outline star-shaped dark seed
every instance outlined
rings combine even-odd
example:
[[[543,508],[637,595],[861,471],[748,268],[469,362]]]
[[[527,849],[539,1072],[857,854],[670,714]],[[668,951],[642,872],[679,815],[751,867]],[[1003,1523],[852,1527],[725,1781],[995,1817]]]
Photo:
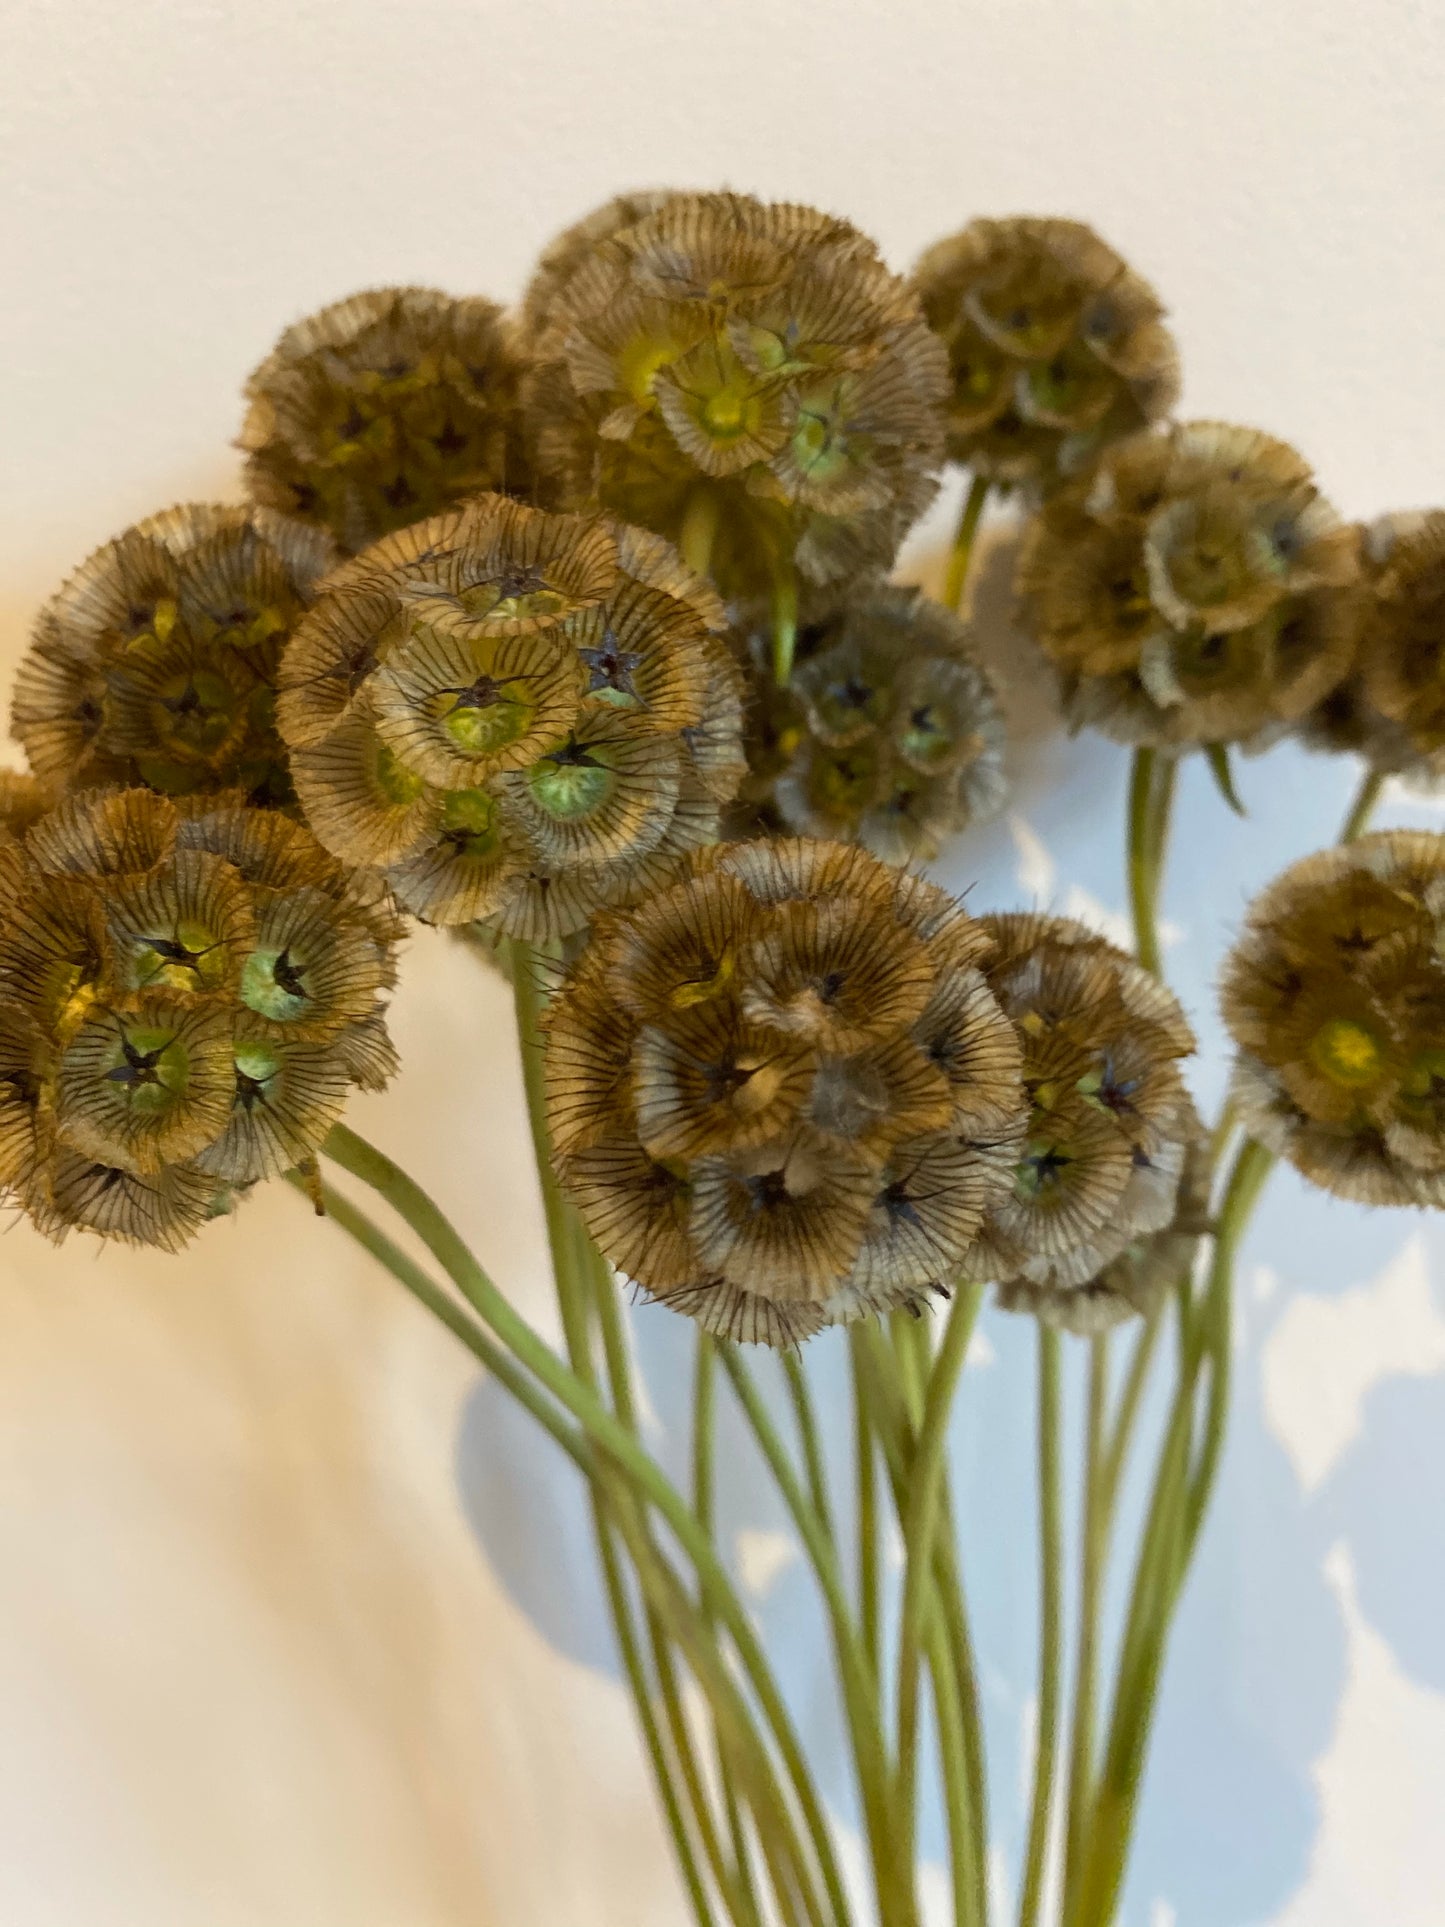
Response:
[[[578,655],[589,671],[588,694],[611,689],[640,700],[632,675],[644,659],[641,654],[623,650],[613,632],[607,629],[601,644],[594,648],[579,649]]]
[[[546,755],[545,760],[549,760],[559,767],[595,768],[601,766],[587,745],[581,744],[573,740]]]
[[[127,1038],[122,1038],[121,1046],[126,1061],[105,1074],[105,1080],[129,1089],[136,1089],[143,1085],[153,1085],[159,1083],[157,1068],[164,1046],[143,1053],[135,1049]]]
[[[744,1185],[749,1195],[751,1209],[754,1215],[779,1207],[791,1201],[784,1174],[780,1169],[744,1179]]]
[[[292,962],[288,948],[283,950],[274,963],[272,972],[274,980],[286,994],[301,999],[306,999],[309,995],[301,973],[301,967]]]
[[[916,1205],[909,1196],[903,1180],[897,1180],[882,1193],[879,1201],[887,1212],[891,1223],[905,1223],[916,1226],[922,1223]]]

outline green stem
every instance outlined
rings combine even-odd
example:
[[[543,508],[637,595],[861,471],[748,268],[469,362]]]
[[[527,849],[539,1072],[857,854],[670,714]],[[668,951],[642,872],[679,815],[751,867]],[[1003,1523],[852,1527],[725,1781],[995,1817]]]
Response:
[[[1159,976],[1161,969],[1161,956],[1157,924],[1159,895],[1177,767],[1175,758],[1146,747],[1134,751],[1129,799],[1128,876],[1136,955],[1142,967]]]
[[[982,1296],[982,1287],[972,1286],[956,1290],[941,1343],[927,1380],[903,1521],[905,1564],[900,1621],[896,1693],[898,1802],[903,1833],[901,1842],[911,1864],[916,1836],[917,1730],[920,1662],[932,1594],[930,1583],[949,1420]]]
[[[493,1377],[537,1421],[562,1448],[592,1486],[596,1472],[595,1456],[583,1433],[570,1427],[530,1377],[468,1312],[444,1291],[360,1209],[331,1187],[322,1186],[325,1213],[388,1271],[467,1347]],[[613,1603],[622,1657],[646,1745],[652,1759],[665,1814],[696,1918],[702,1923],[712,1920],[666,1763],[662,1737],[655,1718],[619,1566],[609,1537],[602,1545],[604,1575]],[[293,1174],[290,1181],[309,1198],[311,1192],[305,1182]]]
[[[961,611],[977,531],[989,491],[989,482],[981,475],[973,475],[965,497],[955,537],[949,556],[941,601],[953,612]]]
[[[879,1918],[884,1927],[910,1927],[916,1920],[912,1858],[898,1851],[890,1806],[887,1765],[878,1706],[877,1684],[871,1673],[849,1609],[836,1548],[802,1487],[765,1404],[735,1346],[726,1343],[719,1348],[723,1367],[801,1538],[821,1592],[829,1620],[873,1866]]]
[[[798,585],[793,561],[789,558],[776,562],[772,598],[773,636],[773,672],[776,685],[785,689],[791,680],[796,646],[798,618]]]
[[[649,1644],[671,1747],[670,1756],[655,1720],[615,1537],[617,1511],[634,1506],[639,1532],[651,1537],[645,1509],[609,1460],[600,1456],[588,1489],[595,1537],[613,1624],[652,1759],[663,1806],[670,1823],[685,1885],[701,1927],[711,1927],[713,1919],[685,1823],[675,1775],[681,1775],[700,1842],[713,1876],[732,1913],[729,1872],[721,1853],[677,1683],[665,1628],[655,1607],[645,1611]],[[610,1276],[598,1261],[582,1227],[556,1183],[542,1088],[542,1041],[536,1027],[534,956],[520,945],[513,948],[512,971],[535,1160],[542,1188],[557,1298],[571,1367],[594,1394],[598,1389],[590,1332],[589,1291],[602,1328],[612,1397],[619,1421],[636,1437],[636,1415],[628,1360]]]
[[[1018,1927],[1037,1927],[1049,1844],[1056,1759],[1061,1669],[1062,1576],[1063,1559],[1060,1430],[1061,1384],[1060,1338],[1056,1329],[1038,1321],[1038,1469],[1041,1620],[1036,1754],[1030,1827]]]
[[[1134,1351],[1116,1409],[1112,1429],[1103,1456],[1101,1476],[1101,1501],[1106,1531],[1110,1527],[1131,1439],[1136,1425],[1151,1364],[1165,1320],[1165,1312],[1162,1305],[1142,1323],[1136,1339]]]
[[[1090,1340],[1089,1377],[1084,1454],[1084,1516],[1080,1551],[1079,1620],[1069,1759],[1064,1879],[1064,1921],[1074,1927],[1076,1902],[1088,1845],[1088,1818],[1093,1779],[1100,1610],[1107,1550],[1107,1521],[1104,1507],[1103,1462],[1109,1378],[1109,1339],[1105,1333]]]
[[[417,1183],[383,1154],[339,1123],[328,1134],[323,1153],[381,1195],[413,1229],[479,1315],[518,1361],[568,1410],[593,1444],[614,1460],[671,1528],[695,1569],[704,1598],[730,1637],[783,1760],[836,1921],[849,1919],[846,1897],[826,1819],[797,1736],[750,1620],[700,1523],[660,1467],[598,1398],[552,1350],[495,1286],[449,1221]],[[821,1927],[823,1919],[793,1824],[792,1810],[779,1789],[764,1750],[751,1763],[755,1813],[762,1783],[770,1787],[771,1814],[790,1837],[790,1852],[809,1919]],[[729,1674],[708,1662],[708,1676],[715,1681]]]
[[[716,1541],[714,1512],[716,1407],[716,1342],[708,1332],[699,1329],[696,1343],[692,1421],[692,1475],[694,1512],[711,1540]],[[762,1927],[752,1872],[751,1853],[737,1791],[720,1730],[714,1729],[717,1771],[734,1854],[738,1899],[746,1927]]]
[[[1339,833],[1338,841],[1343,844],[1353,841],[1367,830],[1375,808],[1382,794],[1386,780],[1386,773],[1370,769],[1364,776]]]
[[[684,562],[700,576],[709,578],[712,552],[720,517],[721,499],[716,487],[703,483],[695,487],[688,498],[679,535],[678,546]]]
[[[857,1526],[857,1582],[861,1635],[874,1678],[881,1678],[882,1640],[880,1565],[879,1561],[876,1444],[870,1413],[864,1365],[857,1343],[857,1330],[849,1332],[853,1403]]]
[[[831,1539],[835,1538],[832,1520],[825,1463],[818,1426],[802,1360],[795,1350],[784,1354],[782,1364],[803,1452],[813,1506],[825,1533]]]
[[[1243,1235],[1275,1159],[1248,1137],[1239,1147],[1218,1213],[1210,1274],[1181,1359],[1180,1375],[1138,1561],[1124,1637],[1104,1769],[1094,1810],[1089,1856],[1077,1927],[1109,1927],[1122,1885],[1168,1636],[1217,1473],[1228,1411],[1234,1266]],[[1209,1366],[1209,1397],[1203,1441],[1191,1475],[1190,1446],[1199,1374]]]
[[[1209,1395],[1204,1434],[1186,1508],[1183,1555],[1187,1562],[1197,1539],[1210,1498],[1222,1447],[1228,1407],[1232,1358],[1232,1281],[1237,1252],[1259,1197],[1276,1160],[1273,1155],[1247,1136],[1239,1149],[1225,1189],[1216,1225],[1213,1259],[1199,1323],[1210,1374]]]
[[[954,1547],[952,1518],[945,1479],[940,1501],[944,1529],[936,1536],[934,1581],[942,1612],[930,1616],[927,1640],[941,1740],[941,1767],[949,1835],[951,1874],[956,1927],[986,1927],[988,1910],[986,1853],[987,1813],[980,1712],[973,1654]],[[897,1517],[901,1522],[906,1513],[915,1430],[904,1385],[904,1359],[891,1348],[877,1325],[856,1326],[850,1334],[854,1363],[867,1401],[872,1432],[882,1449]],[[921,1381],[916,1387],[915,1414],[923,1407]]]

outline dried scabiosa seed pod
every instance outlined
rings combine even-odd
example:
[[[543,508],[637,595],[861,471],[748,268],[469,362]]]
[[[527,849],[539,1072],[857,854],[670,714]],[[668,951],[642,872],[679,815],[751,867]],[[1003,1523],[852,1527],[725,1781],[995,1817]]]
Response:
[[[379,897],[363,894],[302,826],[283,816],[214,798],[178,806],[150,791],[118,789],[74,794],[0,850],[0,1191],[55,1239],[75,1226],[125,1241],[176,1250],[240,1191],[314,1153],[353,1088],[380,1089],[395,1067],[382,1015],[400,923]]]
[[[529,942],[578,932],[600,906],[632,901],[670,882],[686,852],[716,836],[719,806],[734,794],[741,775],[741,678],[720,632],[726,627],[719,598],[661,540],[598,515],[552,515],[498,496],[486,496],[380,542],[338,570],[284,659],[278,715],[303,809],[320,840],[344,862],[382,874],[404,907],[427,922],[456,926],[476,922]]]
[[[1018,1030],[1023,1056],[1022,1077],[1030,1108],[1024,1140],[1015,1155],[1009,1188],[992,1207],[964,1268],[968,1276],[1007,1287],[1001,1302],[1049,1311],[1056,1322],[1084,1324],[1100,1319],[1101,1279],[1149,1241],[1183,1228],[1195,1208],[1186,1188],[1186,1169],[1198,1143],[1199,1123],[1177,1065],[1196,1048],[1193,1034],[1172,992],[1115,946],[1072,919],[1025,913],[980,918],[996,948],[983,968],[991,990]],[[1123,1316],[1131,1302],[1121,1272],[1112,1272],[1110,1313]],[[1150,1278],[1136,1286],[1136,1302],[1144,1302]]]
[[[1445,836],[1393,830],[1370,835],[1295,863],[1255,899],[1223,977],[1223,1013],[1239,1051],[1233,1089],[1244,1125],[1262,1144],[1289,1160],[1311,1181],[1340,1196],[1368,1204],[1445,1205]]]
[[[802,206],[762,203],[740,194],[668,194],[633,224],[610,228],[565,271],[573,251],[564,245],[528,304],[546,317],[525,392],[538,478],[564,507],[595,504],[677,541],[693,526],[709,531],[711,571],[728,594],[767,594],[774,569],[795,563],[807,580],[830,581],[890,563],[900,538],[931,500],[942,455],[941,410],[946,388],[945,356],[906,284],[887,270],[871,243],[847,222]]]
[[[786,840],[698,851],[686,879],[631,911],[599,918],[588,946],[555,997],[549,1013],[546,1074],[549,1117],[562,1179],[604,1254],[643,1290],[725,1336],[786,1346],[829,1324],[916,1302],[950,1283],[992,1205],[1009,1190],[1024,1119],[1018,1039],[980,973],[990,947],[980,924],[936,886],[889,868],[856,847]]]
[[[17,677],[10,722],[35,774],[56,786],[140,785],[177,796],[243,791],[256,804],[283,805],[292,800],[285,753],[275,727],[275,687],[281,651],[337,552],[326,535],[264,509],[187,505],[147,518],[95,552],[43,607]]]
[[[1105,451],[1092,471],[1049,499],[1025,532],[1017,580],[1025,619],[1060,672],[1066,709],[1074,725],[1095,725],[1119,740],[1161,747],[1267,741],[1313,711],[1349,675],[1358,614],[1359,536],[1321,498],[1307,465],[1293,449],[1257,431],[1201,421],[1131,438]]]
[[[1208,1135],[1191,1107],[1186,1115],[1183,1157],[1170,1218],[1158,1229],[1138,1231],[1098,1272],[1081,1283],[1064,1283],[1035,1266],[1041,1282],[1025,1272],[997,1286],[997,1301],[1002,1308],[1038,1317],[1043,1322],[1082,1336],[1095,1336],[1134,1316],[1150,1317],[1158,1311],[1170,1290],[1192,1274],[1202,1238],[1210,1228],[1210,1149]]]
[[[1445,509],[1383,517],[1366,532],[1367,559],[1355,684],[1363,722],[1359,748],[1377,768],[1399,773],[1408,781],[1432,788],[1445,780]]]
[[[796,833],[860,843],[889,863],[934,857],[944,837],[988,820],[1005,800],[1004,728],[993,683],[977,659],[965,625],[944,607],[913,589],[875,579],[805,603],[791,687],[779,690],[771,671],[772,630],[769,613],[743,614],[736,631],[749,671],[747,800]]]
[[[1178,356],[1155,291],[1087,226],[1067,219],[980,219],[927,251],[912,277],[927,319],[947,346],[951,379],[946,424],[948,457],[997,484],[1049,487],[1084,466],[1103,446],[1166,416],[1178,398]]]
[[[238,442],[247,455],[247,483],[255,500],[325,527],[350,551],[481,491],[524,489],[517,393],[524,359],[510,323],[496,304],[480,297],[455,298],[432,289],[409,287],[365,291],[342,300],[288,328],[246,385],[248,409]]]

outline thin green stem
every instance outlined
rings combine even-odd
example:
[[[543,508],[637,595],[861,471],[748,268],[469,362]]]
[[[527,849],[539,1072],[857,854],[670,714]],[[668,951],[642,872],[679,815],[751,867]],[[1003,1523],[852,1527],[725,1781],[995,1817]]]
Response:
[[[324,1185],[321,1193],[326,1215],[376,1259],[468,1348],[494,1378],[547,1430],[592,1484],[595,1473],[593,1453],[582,1434],[567,1425],[550,1400],[539,1391],[530,1377],[462,1306],[443,1290],[360,1209],[331,1187]],[[700,1878],[669,1768],[662,1736],[654,1714],[623,1578],[609,1534],[598,1540],[621,1656],[668,1826],[695,1918],[706,1926],[713,1918]],[[307,1184],[293,1175],[292,1183],[309,1197]]]
[[[1064,1879],[1064,1919],[1071,1927],[1088,1845],[1088,1817],[1093,1788],[1100,1608],[1107,1551],[1107,1522],[1103,1500],[1103,1461],[1109,1382],[1108,1338],[1106,1333],[1090,1340],[1089,1377],[1083,1461],[1084,1513],[1081,1539],[1077,1643],[1069,1760]]]
[[[702,1527],[715,1544],[716,1342],[710,1333],[698,1329],[696,1344],[692,1412],[692,1472],[693,1506]],[[733,1850],[740,1910],[747,1927],[761,1927],[747,1831],[721,1732],[715,1728],[716,1764]]]
[[[912,1858],[898,1850],[889,1794],[887,1763],[878,1706],[877,1683],[870,1671],[848,1604],[836,1548],[799,1480],[766,1405],[736,1347],[726,1343],[719,1348],[723,1367],[801,1539],[824,1600],[830,1626],[873,1867],[879,1917],[884,1927],[907,1927],[916,1922]]]
[[[454,1228],[418,1184],[389,1159],[344,1125],[335,1125],[322,1148],[327,1156],[379,1193],[415,1231],[471,1305],[512,1354],[579,1421],[590,1442],[614,1459],[673,1531],[694,1568],[707,1603],[729,1635],[784,1763],[835,1920],[848,1920],[846,1896],[827,1823],[794,1727],[749,1618],[700,1523],[662,1470],[600,1400],[548,1346],[492,1282]],[[823,1920],[788,1804],[762,1751],[774,1816],[790,1837],[790,1855],[799,1875],[799,1890],[810,1919],[819,1927]],[[751,1762],[754,1808],[757,1813],[760,1762]]]
[[[1367,769],[1340,830],[1338,842],[1349,843],[1366,832],[1387,780],[1385,772]]]
[[[986,1927],[988,1911],[986,1847],[987,1809],[980,1712],[975,1665],[955,1552],[953,1524],[945,1480],[940,1500],[943,1529],[936,1536],[934,1581],[942,1610],[929,1620],[928,1651],[941,1737],[941,1754],[956,1927]],[[867,1400],[872,1431],[882,1450],[900,1528],[907,1509],[911,1463],[916,1441],[915,1422],[903,1381],[915,1378],[903,1355],[912,1345],[903,1329],[895,1328],[895,1351],[878,1326],[869,1323],[850,1332],[854,1362]],[[922,1391],[919,1383],[913,1411],[921,1410]]]
[[[1263,1148],[1247,1137],[1239,1147],[1218,1213],[1210,1274],[1181,1359],[1180,1375],[1138,1561],[1121,1654],[1105,1762],[1092,1819],[1090,1848],[1077,1927],[1109,1927],[1122,1885],[1169,1631],[1217,1475],[1227,1416],[1231,1355],[1231,1312],[1234,1266],[1243,1236],[1274,1161]],[[1203,1441],[1191,1473],[1191,1443],[1199,1373],[1209,1367],[1209,1395]]]
[[[776,562],[772,594],[773,647],[772,653],[774,682],[781,688],[786,688],[791,680],[796,646],[798,619],[798,585],[794,564],[791,557]]]
[[[720,516],[721,498],[717,489],[708,483],[699,483],[692,491],[687,501],[679,536],[678,546],[684,562],[699,575],[706,578],[710,575],[712,553]]]
[[[612,1274],[556,1183],[550,1133],[546,1118],[537,959],[525,946],[513,945],[512,971],[530,1126],[552,1248],[553,1265],[570,1362],[580,1378],[596,1390],[589,1329],[589,1302],[600,1327],[613,1403],[621,1423],[637,1437],[637,1417],[626,1338]],[[724,1855],[677,1681],[666,1633],[656,1612],[648,1612],[648,1632],[654,1668],[677,1769],[686,1791],[700,1843],[714,1880],[735,1921],[740,1911],[733,1870]],[[637,1505],[639,1529],[650,1538],[651,1526],[635,1494],[605,1460],[592,1490],[596,1534],[604,1562],[614,1561],[607,1506]],[[614,1607],[626,1595],[609,1579],[609,1598]],[[674,1787],[668,1787],[673,1804],[681,1807]]]
[[[1058,1712],[1060,1699],[1063,1547],[1060,1433],[1061,1409],[1061,1364],[1059,1331],[1038,1321],[1038,1487],[1040,1542],[1040,1644],[1036,1750],[1031,1817],[1019,1916],[1020,1927],[1037,1927],[1049,1846],[1058,1736]]]
[[[1185,1513],[1183,1556],[1187,1562],[1196,1542],[1211,1495],[1222,1447],[1228,1407],[1232,1358],[1232,1278],[1238,1250],[1259,1197],[1276,1160],[1273,1155],[1247,1136],[1240,1147],[1223,1195],[1216,1225],[1213,1259],[1201,1313],[1201,1334],[1210,1373],[1204,1435],[1198,1454]]]
[[[1106,1530],[1110,1527],[1126,1460],[1139,1413],[1152,1361],[1167,1314],[1161,1305],[1141,1324],[1104,1452],[1101,1474],[1101,1502]]]
[[[945,606],[957,613],[962,607],[976,535],[989,491],[989,483],[982,475],[973,475],[965,496],[955,537],[949,556],[942,595]]]
[[[1156,976],[1161,972],[1161,955],[1158,930],[1159,896],[1177,768],[1173,757],[1149,748],[1139,748],[1134,752],[1129,793],[1128,877],[1136,956],[1142,966]]]
[[[881,1678],[882,1645],[881,1584],[878,1533],[877,1450],[864,1374],[866,1369],[857,1344],[857,1330],[849,1332],[853,1403],[857,1529],[857,1573],[858,1609],[862,1640],[875,1678]]]
[[[835,1537],[832,1520],[825,1461],[816,1417],[803,1363],[796,1350],[783,1354],[782,1364],[806,1466],[813,1507],[825,1532],[830,1539]]]
[[[982,1287],[972,1286],[957,1289],[926,1384],[903,1521],[905,1560],[898,1649],[896,1696],[898,1801],[903,1845],[911,1864],[916,1836],[917,1736],[920,1663],[932,1593],[930,1583],[949,1422],[982,1294]]]
[[[676,1776],[681,1776],[702,1850],[731,1914],[729,1869],[723,1859],[676,1679],[666,1630],[655,1606],[644,1612],[653,1667],[671,1746],[669,1753],[656,1722],[615,1537],[618,1511],[634,1507],[640,1532],[651,1537],[645,1508],[609,1459],[597,1454],[597,1469],[588,1486],[595,1538],[614,1627],[653,1762],[661,1799],[669,1820],[684,1882],[701,1927],[712,1927],[713,1916],[686,1827]],[[543,1189],[555,1285],[569,1359],[575,1373],[595,1393],[599,1388],[592,1351],[590,1309],[596,1310],[602,1327],[612,1398],[620,1422],[636,1436],[636,1415],[627,1354],[611,1281],[555,1180],[540,1075],[525,1077],[537,1168]],[[513,981],[518,1003],[520,1045],[531,1070],[540,1071],[541,1041],[523,985],[535,985],[535,962],[529,952],[517,945],[513,953]]]

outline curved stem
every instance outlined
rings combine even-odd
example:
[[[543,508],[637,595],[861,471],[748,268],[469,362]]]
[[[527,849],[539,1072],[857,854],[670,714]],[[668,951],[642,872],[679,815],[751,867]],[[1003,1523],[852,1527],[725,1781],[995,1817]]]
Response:
[[[825,1461],[816,1417],[803,1363],[796,1350],[783,1354],[782,1364],[803,1452],[813,1506],[824,1531],[831,1540],[835,1537],[832,1520]]]
[[[1338,841],[1343,844],[1353,841],[1367,830],[1375,808],[1382,794],[1386,780],[1385,772],[1367,769],[1340,830]]]
[[[699,1328],[696,1343],[692,1415],[692,1465],[693,1507],[705,1532],[715,1541],[714,1504],[714,1475],[716,1407],[716,1342],[710,1334]],[[761,1927],[748,1838],[722,1734],[714,1725],[717,1771],[734,1852],[738,1900],[746,1927]]]
[[[1038,1481],[1040,1544],[1040,1645],[1036,1751],[1030,1826],[1018,1927],[1037,1927],[1048,1851],[1057,1747],[1057,1730],[1061,1667],[1062,1575],[1063,1560],[1060,1431],[1061,1384],[1060,1339],[1056,1329],[1038,1321]]]
[[[1136,956],[1143,967],[1158,976],[1161,971],[1161,956],[1157,924],[1159,891],[1166,849],[1177,767],[1174,757],[1146,747],[1134,751],[1129,796],[1128,874]]]
[[[1139,1556],[1124,1637],[1104,1769],[1092,1818],[1092,1833],[1077,1927],[1109,1927],[1123,1881],[1166,1645],[1217,1473],[1227,1414],[1230,1368],[1233,1273],[1240,1242],[1275,1159],[1249,1137],[1239,1147],[1217,1218],[1211,1271],[1181,1359],[1179,1380]],[[1204,1438],[1191,1474],[1190,1445],[1199,1374],[1208,1365],[1210,1390]]]
[[[916,1921],[911,1857],[899,1851],[890,1808],[887,1765],[878,1707],[877,1684],[871,1674],[848,1605],[836,1549],[796,1475],[762,1397],[734,1345],[719,1346],[721,1362],[801,1538],[822,1594],[829,1620],[874,1870],[879,1916],[885,1927],[908,1927]]]
[[[798,585],[793,561],[789,558],[776,563],[772,595],[773,639],[773,673],[776,684],[785,689],[791,680],[796,646],[798,615]]]
[[[905,1567],[900,1623],[896,1694],[898,1797],[905,1849],[911,1863],[916,1832],[917,1726],[920,1662],[931,1595],[929,1584],[949,1419],[982,1295],[981,1287],[959,1288],[950,1309],[941,1343],[925,1387],[921,1421],[910,1475],[907,1506],[902,1522],[905,1547]]]
[[[953,612],[961,611],[977,531],[989,491],[989,482],[981,475],[973,475],[965,496],[953,544],[949,556],[941,600]]]
[[[1088,1848],[1088,1816],[1093,1787],[1100,1606],[1107,1550],[1107,1522],[1104,1504],[1104,1447],[1109,1374],[1108,1335],[1102,1334],[1090,1340],[1089,1377],[1084,1456],[1084,1520],[1080,1553],[1079,1628],[1070,1741],[1064,1883],[1064,1920],[1073,1927],[1080,1880]]]
[[[498,1290],[454,1228],[420,1186],[388,1158],[344,1125],[335,1125],[322,1148],[326,1155],[379,1193],[415,1231],[471,1305],[512,1354],[580,1424],[589,1441],[614,1460],[669,1525],[695,1569],[705,1599],[729,1635],[784,1762],[835,1919],[848,1920],[847,1900],[827,1823],[794,1727],[749,1618],[702,1527],[661,1468]],[[799,1873],[801,1894],[810,1919],[819,1927],[823,1919],[795,1833],[790,1852]],[[775,1813],[789,1834],[793,1831],[792,1812],[767,1767]],[[753,1760],[754,1804],[757,1811],[759,1765]],[[718,1679],[718,1670],[709,1664],[709,1678]]]
[[[953,1525],[945,1477],[940,1497],[943,1530],[936,1535],[934,1585],[942,1611],[929,1617],[927,1644],[941,1738],[941,1764],[948,1824],[955,1927],[986,1927],[988,1908],[986,1853],[987,1809],[979,1701],[973,1653],[954,1545]],[[882,1449],[897,1517],[905,1517],[917,1414],[922,1408],[921,1379],[908,1370],[909,1392],[904,1393],[904,1352],[891,1349],[878,1325],[867,1324],[849,1333],[854,1360],[867,1401],[873,1433]],[[894,1334],[900,1348],[905,1342],[901,1331]]]
[[[1239,1148],[1222,1200],[1216,1226],[1213,1260],[1201,1312],[1201,1336],[1210,1369],[1210,1387],[1204,1434],[1190,1488],[1185,1518],[1183,1557],[1187,1562],[1199,1533],[1217,1472],[1227,1415],[1232,1357],[1232,1276],[1238,1249],[1262,1190],[1276,1161],[1273,1155],[1247,1136]]]
[[[876,1445],[864,1375],[865,1369],[856,1343],[857,1331],[849,1332],[853,1406],[857,1527],[857,1583],[861,1637],[875,1678],[880,1678],[882,1649],[880,1565],[879,1561]]]

